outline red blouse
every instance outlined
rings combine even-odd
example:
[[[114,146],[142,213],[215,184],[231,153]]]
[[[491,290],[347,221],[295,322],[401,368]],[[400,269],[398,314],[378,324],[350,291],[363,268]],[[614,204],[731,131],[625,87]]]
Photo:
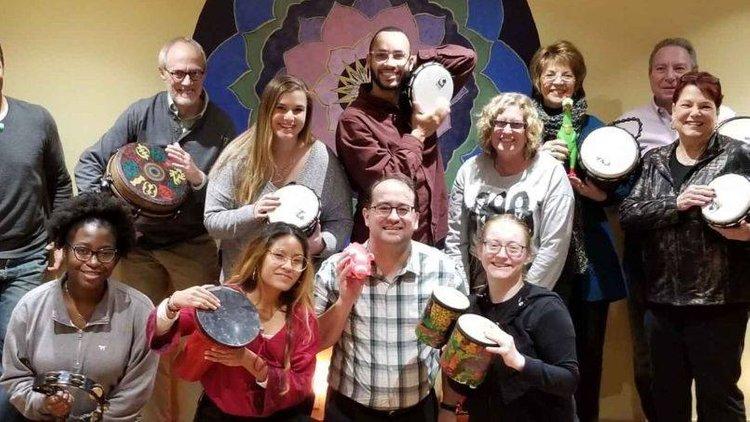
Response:
[[[295,309],[291,324],[292,331],[290,353],[290,370],[283,369],[285,346],[288,328],[287,324],[272,337],[267,339],[260,334],[246,347],[265,360],[268,366],[268,376],[265,389],[258,385],[254,376],[241,367],[231,367],[212,362],[200,378],[206,394],[223,412],[234,415],[254,417],[270,415],[280,410],[297,405],[312,394],[312,379],[315,368],[318,343],[317,319],[313,311],[303,306],[299,306]],[[196,329],[195,310],[190,307],[180,311],[178,320],[166,334],[154,337],[156,326],[156,308],[150,313],[147,330],[150,347],[160,354],[167,353],[177,345],[180,337],[193,333]],[[288,382],[288,391],[281,393]]]

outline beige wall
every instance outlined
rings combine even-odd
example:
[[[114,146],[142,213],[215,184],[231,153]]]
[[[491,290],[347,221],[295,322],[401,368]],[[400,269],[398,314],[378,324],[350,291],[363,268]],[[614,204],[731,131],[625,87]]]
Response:
[[[109,0],[105,2],[90,0],[4,0],[0,18],[0,36],[6,55],[5,93],[47,106],[57,120],[71,172],[79,153],[109,127],[120,112],[135,99],[148,96],[162,87],[156,71],[156,53],[162,42],[175,35],[191,34],[203,2],[199,0]],[[649,93],[646,70],[649,50],[655,41],[668,36],[683,36],[691,39],[697,46],[701,67],[718,75],[724,84],[726,102],[741,114],[750,113],[750,77],[746,76],[750,63],[747,47],[750,37],[750,7],[747,0],[704,1],[648,0],[613,1],[609,0],[530,0],[543,45],[564,37],[578,45],[586,57],[589,70],[586,86],[592,111],[605,120],[612,120],[624,111],[648,101]],[[617,420],[634,420],[637,407],[632,383],[628,334],[624,305],[621,301],[612,308],[606,350],[602,418]],[[750,392],[750,376],[742,379],[743,390]]]

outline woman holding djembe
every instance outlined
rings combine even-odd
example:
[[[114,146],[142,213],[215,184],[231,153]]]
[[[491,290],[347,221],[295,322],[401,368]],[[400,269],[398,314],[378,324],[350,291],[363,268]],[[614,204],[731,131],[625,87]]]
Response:
[[[736,385],[741,372],[740,360],[743,348],[750,300],[750,225],[745,219],[732,228],[713,227],[702,218],[702,207],[710,208],[717,192],[707,185],[717,177],[729,173],[750,177],[750,145],[715,133],[718,109],[723,101],[719,79],[706,72],[691,72],[680,77],[673,95],[672,123],[679,136],[677,141],[649,152],[644,158],[642,172],[632,191],[620,208],[620,217],[624,229],[640,237],[647,307],[645,322],[654,373],[654,401],[659,420],[680,422],[691,420],[691,384],[695,380],[698,421],[745,421],[743,394]]]

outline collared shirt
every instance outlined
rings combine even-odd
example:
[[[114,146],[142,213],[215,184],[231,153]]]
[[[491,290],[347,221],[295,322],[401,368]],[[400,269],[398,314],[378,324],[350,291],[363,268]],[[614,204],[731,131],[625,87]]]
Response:
[[[467,293],[466,283],[454,263],[448,256],[434,248],[411,240],[411,252],[404,267],[391,283],[371,277],[364,286],[360,295],[352,309],[340,338],[334,346],[329,373],[328,383],[331,388],[365,406],[379,410],[393,410],[413,406],[428,395],[438,370],[439,351],[419,342],[416,337],[415,329],[434,288],[438,286],[451,286]],[[315,291],[315,308],[319,315],[335,303],[339,294],[336,266],[342,255],[336,254],[325,261],[316,276]]]
[[[203,106],[200,112],[196,115],[189,118],[183,118],[179,116],[179,111],[169,91],[167,97],[169,111],[176,117],[179,123],[182,130],[183,135],[187,132],[191,130],[195,123],[202,118],[206,111],[208,106],[209,100],[208,92],[204,90],[202,94],[203,100]]]
[[[618,118],[618,120],[633,117],[637,118],[641,121],[643,126],[641,135],[638,139],[641,149],[642,156],[651,149],[670,144],[675,141],[678,137],[676,130],[672,128],[672,117],[668,110],[658,106],[652,98],[650,103],[635,109],[628,111]],[[718,120],[720,122],[735,116],[735,112],[726,106],[722,105],[719,109]],[[637,124],[629,124],[627,123],[621,126],[636,136],[638,127]]]
[[[63,370],[82,374],[102,385],[109,407],[104,414],[104,420],[135,421],[142,407],[150,397],[159,357],[150,351],[146,339],[146,322],[153,305],[145,295],[130,287],[110,279],[103,299],[96,306],[91,318],[82,330],[72,323],[63,298],[62,280],[55,280],[37,287],[23,297],[12,313],[5,338],[2,363],[4,371],[0,383],[7,391],[11,401],[26,418],[37,420],[45,418],[42,412],[43,394],[32,391],[35,375]]]

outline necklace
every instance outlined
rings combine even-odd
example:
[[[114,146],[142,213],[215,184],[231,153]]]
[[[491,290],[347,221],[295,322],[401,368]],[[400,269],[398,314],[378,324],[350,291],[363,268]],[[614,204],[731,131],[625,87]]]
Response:
[[[74,317],[76,317],[85,324],[86,320],[77,308],[77,305],[74,299],[70,293],[68,287],[68,282],[66,281],[63,285],[63,289],[65,294],[67,295],[70,300],[72,304],[72,310],[74,314]],[[74,325],[78,325],[76,324],[74,323]]]

